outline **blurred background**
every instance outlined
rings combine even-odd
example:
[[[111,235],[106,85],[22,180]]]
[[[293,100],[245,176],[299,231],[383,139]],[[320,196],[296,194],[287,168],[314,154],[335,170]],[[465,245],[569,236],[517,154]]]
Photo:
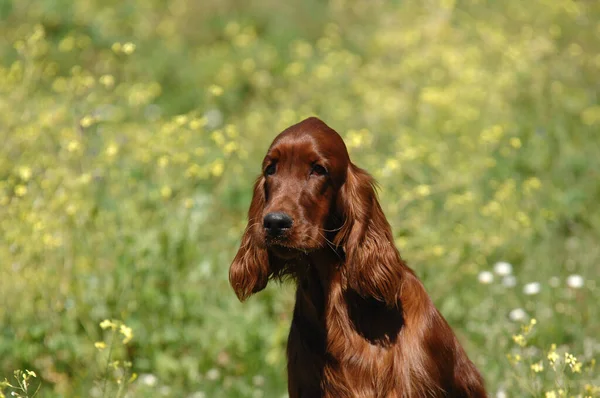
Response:
[[[585,0],[405,0],[307,0],[303,1],[165,0],[0,0],[0,381],[0,392],[28,396],[56,397],[286,397],[285,349],[293,302],[293,286],[274,284],[241,305],[228,285],[227,272],[245,226],[252,185],[265,151],[276,133],[310,115],[318,116],[344,136],[354,162],[370,171],[380,183],[380,198],[402,255],[415,271],[483,374],[492,397],[600,396],[600,372],[594,364],[600,353],[600,2]]]

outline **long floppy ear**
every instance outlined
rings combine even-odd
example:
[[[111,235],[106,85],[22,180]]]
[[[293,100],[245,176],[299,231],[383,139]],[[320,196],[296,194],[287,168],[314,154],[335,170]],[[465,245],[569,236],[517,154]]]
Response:
[[[265,203],[264,179],[259,177],[254,186],[254,191],[252,200],[248,214],[248,223],[243,235],[240,247],[230,267],[229,274],[229,281],[240,301],[243,301],[252,294],[262,290],[266,287],[271,272],[269,264],[269,257],[264,243],[257,241],[256,233],[256,224],[262,226],[262,213]]]
[[[335,238],[336,245],[342,246],[345,253],[345,266],[343,270],[348,287],[354,290],[363,297],[372,297],[393,307],[399,303],[401,279],[405,267],[394,244],[390,225],[387,221],[377,198],[374,179],[365,171],[351,164],[348,169],[347,178],[340,190],[337,206],[344,220],[344,224]]]

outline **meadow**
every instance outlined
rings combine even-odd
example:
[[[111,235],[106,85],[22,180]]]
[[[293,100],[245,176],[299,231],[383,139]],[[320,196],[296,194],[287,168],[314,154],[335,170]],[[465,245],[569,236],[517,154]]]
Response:
[[[312,0],[291,2],[216,0],[79,0],[0,1],[0,397],[285,397],[285,347],[293,302],[293,286],[273,284],[241,305],[227,282],[228,269],[245,226],[252,185],[265,151],[276,133],[310,115],[318,116],[343,135],[354,162],[372,173],[380,184],[380,199],[401,253],[417,274],[483,374],[492,397],[600,397],[600,100],[600,2],[565,0],[404,0]]]

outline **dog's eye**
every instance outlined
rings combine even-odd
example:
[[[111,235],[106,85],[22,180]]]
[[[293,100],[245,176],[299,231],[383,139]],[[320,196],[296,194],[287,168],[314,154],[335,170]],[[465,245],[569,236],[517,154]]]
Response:
[[[323,166],[316,164],[312,166],[311,174],[322,176],[327,174],[327,171]]]
[[[265,175],[269,176],[275,174],[276,170],[276,165],[275,163],[271,163],[265,170]]]

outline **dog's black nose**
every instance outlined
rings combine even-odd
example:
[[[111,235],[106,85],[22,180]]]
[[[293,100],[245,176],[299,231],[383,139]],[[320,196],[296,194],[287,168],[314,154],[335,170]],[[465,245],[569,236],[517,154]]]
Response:
[[[274,236],[279,236],[292,226],[293,222],[291,217],[285,213],[281,212],[271,212],[264,216],[263,225],[269,235]]]

